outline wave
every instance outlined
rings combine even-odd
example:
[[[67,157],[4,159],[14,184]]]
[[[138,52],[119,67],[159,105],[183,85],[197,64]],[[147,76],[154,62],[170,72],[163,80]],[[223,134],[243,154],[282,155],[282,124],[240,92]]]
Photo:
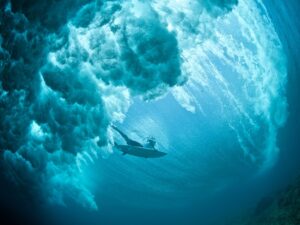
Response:
[[[1,1],[0,34],[0,101],[1,109],[0,134],[1,164],[6,177],[18,186],[22,186],[28,195],[58,204],[71,200],[89,208],[98,209],[93,194],[84,181],[82,170],[83,165],[96,160],[99,155],[106,156],[111,154],[113,139],[109,124],[124,121],[130,106],[134,105],[135,97],[148,101],[164,98],[171,91],[175,99],[187,110],[208,115],[212,112],[215,117],[208,116],[207,120],[217,118],[220,123],[224,123],[234,131],[247,160],[264,169],[271,166],[277,153],[276,142],[277,129],[284,123],[286,116],[285,84],[286,78],[285,57],[279,40],[265,9],[260,1],[212,1],[196,1],[192,4],[188,1],[150,1],[146,3],[134,0],[122,1],[82,1],[51,3],[44,1],[28,4],[22,1]]]

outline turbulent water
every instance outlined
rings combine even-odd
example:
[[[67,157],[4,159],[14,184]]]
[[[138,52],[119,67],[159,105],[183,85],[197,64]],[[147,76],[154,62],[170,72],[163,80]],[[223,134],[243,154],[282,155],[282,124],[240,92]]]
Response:
[[[189,217],[189,224],[207,223],[215,214],[222,218],[227,211],[221,207],[217,210],[212,210],[216,205],[229,204],[234,192],[243,196],[243,184],[268,174],[280,160],[281,148],[278,144],[278,132],[286,123],[288,116],[288,101],[293,109],[294,99],[289,101],[287,93],[290,78],[295,77],[297,61],[290,60],[300,54],[297,39],[300,35],[296,18],[287,16],[291,11],[288,5],[281,6],[278,1],[266,5],[260,0],[208,0],[182,1],[160,0],[143,1],[135,0],[113,1],[25,1],[5,0],[0,2],[0,141],[2,182],[23,196],[26,202],[43,205],[44,209],[38,212],[46,217],[54,215],[53,223],[104,224],[144,224],[157,224],[159,214],[160,223],[185,223]],[[144,159],[120,154],[113,144],[121,138],[111,127],[112,123],[138,142],[144,142],[149,135],[156,138],[158,148],[168,154],[158,159]],[[61,219],[61,214],[76,218]],[[300,4],[296,1],[292,3],[296,8]],[[49,220],[39,219],[45,223]]]

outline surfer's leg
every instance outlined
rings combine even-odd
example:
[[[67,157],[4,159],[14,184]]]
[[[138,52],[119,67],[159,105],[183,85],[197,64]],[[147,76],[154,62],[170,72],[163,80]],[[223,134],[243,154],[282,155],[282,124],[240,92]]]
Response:
[[[126,141],[127,145],[137,146],[141,147],[144,146],[136,141],[132,140],[125,134],[115,126],[113,125],[110,126],[115,130],[122,136],[125,141]]]
[[[127,142],[129,140],[130,140],[128,136],[121,131],[116,127],[113,125],[112,124],[112,128],[118,132],[125,140]]]

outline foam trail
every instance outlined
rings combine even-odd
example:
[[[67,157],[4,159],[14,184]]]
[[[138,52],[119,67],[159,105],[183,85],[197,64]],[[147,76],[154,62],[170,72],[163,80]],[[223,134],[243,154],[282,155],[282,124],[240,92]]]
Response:
[[[201,10],[197,17],[193,16],[194,11],[204,6],[195,3],[188,5],[183,2],[169,1],[155,2],[154,6],[170,29],[176,32],[182,59],[182,72],[189,75],[189,80],[180,93],[174,92],[174,96],[181,105],[189,111],[198,105],[202,105],[201,110],[207,113],[209,108],[205,102],[216,101],[215,108],[224,119],[228,121],[230,125],[237,133],[237,139],[246,155],[251,155],[251,161],[263,170],[271,167],[276,160],[278,152],[276,144],[277,129],[285,123],[287,106],[285,95],[285,86],[287,73],[285,56],[282,46],[266,10],[261,1],[245,1],[241,0],[230,12],[214,20],[210,18],[216,15],[205,9]],[[187,29],[193,29],[194,32],[186,32]],[[173,12],[168,15],[166,8]],[[262,145],[261,134],[265,140]]]

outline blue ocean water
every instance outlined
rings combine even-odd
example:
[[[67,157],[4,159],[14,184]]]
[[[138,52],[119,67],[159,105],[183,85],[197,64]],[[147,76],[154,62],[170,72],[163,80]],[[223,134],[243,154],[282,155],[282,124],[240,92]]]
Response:
[[[231,219],[247,213],[249,209],[254,208],[261,198],[275,193],[288,184],[300,174],[300,145],[299,96],[300,22],[297,13],[300,9],[299,1],[238,1],[232,1],[221,10],[223,6],[219,1],[210,1],[204,6],[211,15],[196,16],[197,4],[190,8],[185,5],[186,1],[152,1],[150,11],[148,4],[135,1],[121,6],[125,11],[117,14],[119,6],[108,3],[104,11],[95,13],[96,23],[88,19],[77,22],[91,24],[77,28],[69,24],[68,32],[58,37],[51,34],[46,38],[60,42],[45,54],[48,61],[38,65],[39,100],[23,111],[41,111],[43,115],[30,114],[28,123],[30,138],[21,136],[17,147],[13,147],[13,137],[1,128],[3,170],[14,177],[12,184],[3,183],[1,190],[4,211],[16,215],[26,224],[103,224],[107,225],[164,224],[222,224]],[[168,154],[164,157],[155,159],[144,159],[121,154],[112,144],[121,138],[108,126],[111,122],[131,137],[141,142],[149,135],[155,136],[158,148]],[[110,46],[116,46],[122,50],[126,42],[134,53],[146,54],[139,58],[143,67],[125,69],[115,61],[134,58],[123,64],[130,65],[135,64],[136,60],[126,49],[119,57]],[[117,35],[105,25],[105,10],[116,18],[110,26],[118,30],[121,23],[118,18],[126,18],[126,30]],[[10,87],[1,66],[1,87],[1,97],[5,98],[11,89],[22,90],[18,85]],[[93,37],[99,35],[107,41],[94,44],[102,48],[81,53]],[[150,41],[149,45],[159,45],[164,51],[143,50],[137,43],[144,38]],[[91,5],[82,6],[78,3],[77,12],[94,14]],[[84,125],[95,122],[108,129],[107,133]],[[21,99],[22,91],[16,91],[7,99]],[[146,75],[139,79],[131,79],[137,69]],[[146,36],[147,32],[157,35],[162,33],[162,41]],[[1,102],[1,113],[17,115],[6,109]],[[165,79],[164,73],[174,73],[174,80]],[[56,29],[63,33],[66,28],[57,25],[48,29]],[[165,52],[169,52],[158,63],[154,60]],[[171,39],[172,47],[160,44]],[[105,67],[117,67],[116,71],[105,71]],[[11,124],[2,122],[1,126],[10,129]],[[155,78],[153,82],[146,78],[153,73]],[[26,54],[7,50],[14,59],[13,54]],[[104,82],[95,85],[95,77]],[[162,24],[157,25],[157,17],[162,18]],[[1,42],[11,33],[1,35]],[[175,37],[175,32],[178,49],[174,50]],[[55,153],[54,148],[60,148],[64,151]],[[139,18],[138,23],[127,14]],[[108,141],[103,144],[98,144],[102,138]],[[119,72],[124,72],[124,77],[117,77]],[[27,159],[34,169],[28,169]],[[84,62],[79,67],[76,60]],[[142,31],[134,29],[145,26]],[[67,85],[58,85],[67,80]],[[72,110],[64,111],[64,106]],[[89,75],[96,73],[91,80]],[[131,6],[134,10],[126,11]],[[106,52],[98,57],[99,52]],[[180,68],[175,65],[180,61]],[[47,155],[41,154],[46,149]],[[33,184],[31,190],[28,184]]]

